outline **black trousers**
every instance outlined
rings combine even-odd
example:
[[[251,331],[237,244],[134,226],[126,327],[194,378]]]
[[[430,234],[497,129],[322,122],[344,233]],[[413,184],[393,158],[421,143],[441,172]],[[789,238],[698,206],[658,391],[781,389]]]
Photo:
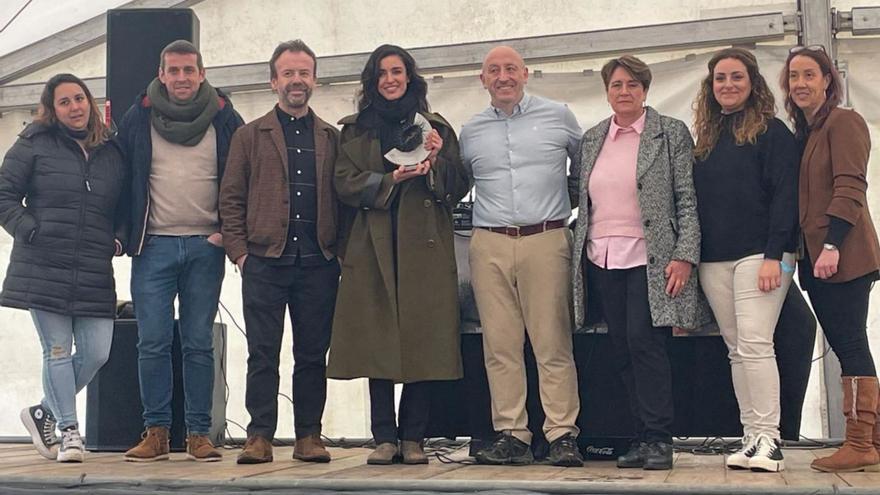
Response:
[[[590,262],[588,275],[597,282],[600,302],[608,328],[608,333],[614,349],[615,357],[627,394],[636,429],[635,436],[637,441],[672,443],[671,429],[674,417],[671,369],[667,352],[667,341],[671,334],[671,327],[656,328],[652,324],[649,304],[646,270],[644,266],[627,269],[603,269]]]
[[[829,344],[840,362],[842,376],[876,376],[874,361],[869,347],[866,327],[870,292],[876,277],[876,273],[872,273],[847,282],[839,283],[829,283],[813,277],[813,268],[808,254],[800,263],[799,277],[808,294],[818,321]]]
[[[295,436],[301,437],[320,433],[322,416],[326,400],[326,354],[329,347],[340,269],[336,262],[314,267],[286,266],[273,266],[254,256],[248,256],[242,275],[243,306],[248,348],[246,398],[246,407],[251,417],[247,430],[249,436],[256,434],[272,440],[277,428],[280,354],[284,324],[284,311],[288,306],[292,325],[293,355],[294,362],[292,390]]]
[[[399,440],[415,441],[419,442],[423,440],[429,419],[431,386],[432,382],[427,381],[407,383],[403,385],[399,409],[399,426],[395,418],[394,399],[394,382],[390,380],[370,378],[369,387],[371,406],[371,430],[376,444],[387,443],[395,443]]]

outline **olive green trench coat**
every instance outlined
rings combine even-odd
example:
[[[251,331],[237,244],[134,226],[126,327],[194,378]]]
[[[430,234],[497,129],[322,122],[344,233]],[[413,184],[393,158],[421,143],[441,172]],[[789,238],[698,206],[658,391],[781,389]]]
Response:
[[[456,379],[462,376],[459,329],[460,323],[457,293],[457,271],[454,253],[452,209],[468,191],[467,175],[461,162],[457,139],[450,125],[438,114],[422,113],[443,138],[443,147],[428,175],[411,179],[395,185],[390,174],[385,172],[379,139],[375,133],[356,126],[356,114],[342,119],[343,126],[335,168],[334,183],[340,200],[352,209],[351,227],[341,253],[342,273],[334,318],[327,377],[344,379],[359,377],[387,379],[400,383]],[[397,214],[397,239],[393,238],[390,208],[395,195],[399,195]],[[394,242],[398,259],[395,267]]]

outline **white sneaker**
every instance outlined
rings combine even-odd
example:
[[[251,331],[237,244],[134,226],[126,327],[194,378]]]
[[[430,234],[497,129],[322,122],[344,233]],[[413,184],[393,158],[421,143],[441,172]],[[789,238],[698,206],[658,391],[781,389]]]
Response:
[[[61,446],[58,452],[57,461],[60,462],[83,462],[84,454],[84,448],[82,439],[78,430],[76,429],[72,429],[63,431],[62,432],[62,437]]]
[[[763,434],[758,436],[757,445],[757,449],[754,454],[749,460],[749,467],[752,471],[759,472],[779,472],[784,470],[784,460],[780,445],[777,440],[773,439]]]
[[[34,446],[41,455],[46,458],[51,460],[55,460],[57,456],[59,448],[59,439],[56,434],[56,421],[48,411],[39,404],[34,406],[24,408],[20,413],[20,419],[30,435]]]
[[[749,460],[755,453],[757,449],[757,438],[751,435],[747,435],[742,438],[742,448],[728,456],[726,462],[726,466],[731,469],[750,469]]]

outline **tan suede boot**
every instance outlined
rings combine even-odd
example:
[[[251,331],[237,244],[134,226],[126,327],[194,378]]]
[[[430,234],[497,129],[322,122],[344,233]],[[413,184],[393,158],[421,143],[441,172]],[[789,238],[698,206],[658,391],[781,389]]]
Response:
[[[168,428],[160,426],[153,426],[147,428],[142,435],[142,439],[138,445],[128,450],[124,455],[124,460],[132,462],[149,462],[169,459],[170,446],[169,445],[169,433]]]
[[[874,426],[873,433],[873,445],[875,449],[878,453],[878,457],[880,457],[880,395],[878,395],[877,418]],[[880,467],[878,467],[877,471],[880,471]]]
[[[389,465],[394,463],[398,456],[398,447],[396,443],[384,442],[386,443],[380,443],[371,454],[367,457],[367,464],[374,465]]]
[[[877,471],[880,458],[872,443],[874,426],[877,420],[878,395],[879,391],[877,377],[859,377],[843,377],[844,413],[846,417],[846,437],[843,446],[830,456],[814,460],[810,466],[814,469],[825,472]]]
[[[328,451],[326,450],[319,434],[315,434],[296,439],[295,445],[293,453],[293,458],[307,462],[314,462],[323,463],[330,462],[331,457]]]
[[[257,435],[253,435],[248,437],[244,446],[237,458],[237,464],[255,464],[273,462],[273,450],[271,442],[262,436]]]
[[[207,435],[197,435],[191,434],[187,436],[186,444],[187,444],[186,452],[187,459],[202,462],[216,462],[222,460],[222,453],[217,450],[209,439]]]
[[[425,453],[421,442],[402,440],[400,444],[400,448],[402,459],[404,464],[428,464],[429,460]]]

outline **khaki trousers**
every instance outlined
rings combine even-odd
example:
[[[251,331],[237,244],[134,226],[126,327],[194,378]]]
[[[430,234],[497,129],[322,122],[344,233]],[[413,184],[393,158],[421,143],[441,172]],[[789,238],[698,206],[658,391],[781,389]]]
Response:
[[[780,384],[774,344],[775,328],[793,276],[793,272],[782,272],[782,286],[766,293],[758,289],[758,274],[764,259],[763,254],[756,254],[735,261],[719,262],[704,262],[699,265],[699,277],[701,285],[719,326],[720,332],[728,348],[733,386],[740,410],[741,420],[745,436],[763,434],[775,439],[779,439],[780,403]],[[795,262],[793,253],[783,253],[784,262],[793,267]]]
[[[524,358],[524,346],[527,333],[536,358],[541,401],[546,418],[543,427],[544,434],[550,442],[568,433],[578,436],[579,431],[575,423],[579,412],[577,376],[572,353],[570,264],[571,260],[571,232],[566,227],[524,237],[512,237],[475,227],[469,250],[472,284],[481,321],[485,362],[491,396],[493,424],[496,431],[506,431],[526,443],[531,443],[531,434],[527,427],[528,419],[525,405],[527,388]]]

